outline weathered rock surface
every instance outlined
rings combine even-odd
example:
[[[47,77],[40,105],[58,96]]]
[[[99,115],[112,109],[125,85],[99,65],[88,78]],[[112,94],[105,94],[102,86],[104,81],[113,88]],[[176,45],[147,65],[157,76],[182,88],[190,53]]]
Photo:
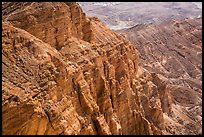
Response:
[[[150,73],[139,65],[138,52],[132,44],[121,36],[111,31],[96,18],[87,18],[77,3],[66,3],[38,2],[18,3],[12,2],[10,3],[4,3],[2,9],[3,16],[2,37],[2,116],[3,134],[21,134],[54,135],[64,134],[68,135],[77,134],[138,134],[144,135],[149,134],[162,134],[169,133],[174,134],[171,129],[168,133],[165,124],[166,120],[172,112],[172,100],[169,88],[164,78],[154,73]]]
[[[201,17],[196,19],[189,19],[177,21],[167,22],[157,25],[152,24],[146,25],[141,24],[133,27],[129,29],[125,29],[120,31],[135,45],[138,51],[140,57],[140,61],[139,65],[143,67],[149,71],[157,74],[162,79],[166,81],[166,87],[160,86],[165,91],[160,96],[163,112],[168,113],[172,121],[168,123],[176,123],[176,127],[166,124],[166,128],[168,132],[172,133],[171,129],[175,129],[175,134],[197,134],[201,132],[202,126],[202,21]],[[157,88],[161,83],[156,79],[152,81],[157,81]],[[168,117],[166,121],[169,121]]]

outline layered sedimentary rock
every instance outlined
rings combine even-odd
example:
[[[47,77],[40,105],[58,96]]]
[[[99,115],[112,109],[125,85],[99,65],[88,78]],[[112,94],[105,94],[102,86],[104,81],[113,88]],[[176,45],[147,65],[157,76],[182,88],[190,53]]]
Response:
[[[158,75],[154,73],[150,73],[146,70],[138,65],[139,61],[138,52],[132,44],[119,35],[111,31],[96,18],[87,18],[77,3],[43,3],[29,2],[27,3],[4,3],[2,9],[3,16],[2,37],[2,118],[3,134],[41,134],[54,135],[64,134],[68,135],[77,134],[165,134],[165,113],[169,114],[171,111],[171,97],[166,82]]]
[[[158,74],[163,80],[167,81],[167,85],[166,89],[171,98],[172,102],[170,107],[172,112],[165,108],[165,112],[169,115],[166,121],[168,125],[168,123],[176,123],[177,127],[170,126],[166,126],[166,129],[169,130],[173,128],[176,129],[175,133],[180,134],[196,134],[201,132],[202,126],[202,18],[197,18],[195,19],[189,19],[166,22],[157,25],[151,24],[146,25],[142,24],[126,29],[120,31],[135,45],[138,51],[140,58],[140,65],[149,71]],[[161,100],[162,104],[165,105],[166,103]],[[165,101],[170,99],[164,99]]]

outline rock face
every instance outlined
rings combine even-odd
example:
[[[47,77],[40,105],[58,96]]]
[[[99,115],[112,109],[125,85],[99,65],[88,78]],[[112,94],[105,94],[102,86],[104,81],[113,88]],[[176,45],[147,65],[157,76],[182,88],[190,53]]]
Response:
[[[167,85],[166,89],[168,93],[163,93],[164,96],[169,94],[172,99],[171,109],[172,113],[168,108],[169,106],[169,102],[165,103],[169,99],[165,98],[161,100],[163,107],[162,107],[167,114],[169,114],[170,119],[178,125],[180,130],[175,131],[175,133],[180,134],[196,134],[200,132],[202,128],[202,61],[202,18],[195,19],[189,19],[177,21],[167,22],[160,24],[156,25],[152,24],[148,25],[144,25],[140,24],[129,29],[125,29],[120,31],[135,45],[138,51],[140,58],[140,65],[149,71],[158,74],[163,79],[167,81]],[[169,127],[174,128],[171,126],[167,126],[166,129],[169,130]]]
[[[170,91],[164,78],[154,73],[150,73],[142,67],[139,66],[138,52],[132,44],[121,36],[110,30],[96,18],[87,18],[77,3],[39,2],[33,2],[21,3],[9,2],[3,3],[2,12],[3,16],[2,37],[2,116],[3,134],[40,135],[47,135],[98,134],[166,134],[165,122],[166,114],[171,114],[172,105]],[[172,129],[168,129],[173,135]],[[173,123],[173,126],[177,125]]]

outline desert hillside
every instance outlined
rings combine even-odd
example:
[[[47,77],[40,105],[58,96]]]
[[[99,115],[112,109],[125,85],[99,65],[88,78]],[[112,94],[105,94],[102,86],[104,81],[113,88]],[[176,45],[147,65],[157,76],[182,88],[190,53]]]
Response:
[[[201,17],[202,15],[202,2],[79,2],[82,8],[88,16],[95,16],[97,17],[104,23],[112,29],[117,30],[125,28],[129,28],[134,26],[138,24],[140,24],[147,23],[145,24],[153,23],[155,24],[164,22],[165,21],[177,20],[179,19],[192,18]]]
[[[166,80],[168,84],[167,85],[173,101],[172,110],[173,114],[172,119],[178,123],[185,126],[182,130],[186,129],[184,128],[190,129],[198,127],[201,127],[202,123],[202,18],[197,18],[195,19],[189,19],[166,22],[157,25],[151,24],[147,25],[141,24],[128,29],[124,29],[118,32],[121,33],[130,40],[132,44],[134,44],[138,51],[140,60],[139,65],[145,68],[150,72],[158,74]]]

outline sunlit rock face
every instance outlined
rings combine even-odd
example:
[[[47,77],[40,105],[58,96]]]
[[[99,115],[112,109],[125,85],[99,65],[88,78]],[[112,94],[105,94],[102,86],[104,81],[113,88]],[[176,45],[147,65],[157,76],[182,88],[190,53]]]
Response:
[[[2,10],[2,71],[2,128],[3,134],[38,135],[50,135],[111,134],[136,134],[140,135],[153,134],[171,134],[182,133],[187,134],[186,131],[177,132],[172,126],[177,126],[177,122],[173,123],[172,116],[182,113],[181,109],[176,108],[175,97],[172,91],[182,93],[183,90],[171,90],[176,87],[169,86],[168,81],[163,77],[155,73],[150,72],[139,64],[139,53],[134,46],[126,39],[122,36],[112,31],[108,28],[96,18],[88,18],[77,3],[47,2],[29,2],[25,3],[9,2],[3,3]],[[193,129],[197,135],[197,129]]]

